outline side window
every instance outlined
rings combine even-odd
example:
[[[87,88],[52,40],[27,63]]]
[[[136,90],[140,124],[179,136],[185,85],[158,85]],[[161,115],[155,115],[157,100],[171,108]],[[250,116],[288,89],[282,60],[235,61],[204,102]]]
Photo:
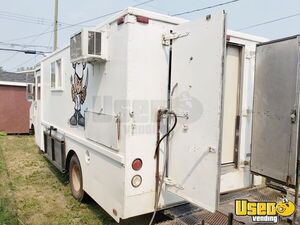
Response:
[[[41,98],[41,88],[42,87],[38,86],[37,93],[37,100],[40,100]]]
[[[51,63],[51,89],[54,90],[62,90],[63,86],[62,66],[62,60],[60,59],[57,60]]]
[[[57,77],[57,88],[60,88],[61,90],[62,86],[62,70],[61,59],[60,59],[56,61],[56,65]]]
[[[34,101],[34,93],[35,89],[34,88],[34,84],[30,83],[31,84],[27,84],[26,89],[26,97],[28,101]]]
[[[36,84],[37,88],[36,99],[39,100],[40,100],[41,96],[41,85],[40,81],[41,83],[41,78],[39,74],[37,77],[37,78],[36,82],[37,80]]]
[[[51,65],[51,88],[55,88],[56,85],[54,84],[56,83],[55,80],[55,62],[52,62]]]

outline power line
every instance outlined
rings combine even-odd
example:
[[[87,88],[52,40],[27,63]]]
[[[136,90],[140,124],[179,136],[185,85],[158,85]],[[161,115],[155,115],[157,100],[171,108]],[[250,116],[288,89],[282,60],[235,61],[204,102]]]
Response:
[[[42,18],[32,17],[24,15],[12,13],[10,12],[0,11],[0,18],[10,20],[22,22],[29,23],[37,24],[42,25],[49,25],[53,23],[51,22],[46,19]]]
[[[173,16],[178,16],[186,14],[189,14],[201,11],[208,9],[214,8],[225,5],[234,3],[239,1],[241,0],[233,0],[229,1],[213,5],[197,9],[189,10],[191,11],[186,11],[170,15]]]
[[[300,16],[300,13],[296,13],[298,14],[295,14],[287,16],[272,20],[263,22],[261,23],[256,24],[245,27],[238,29],[238,31],[240,31],[253,28],[268,24],[284,20],[295,17]]]
[[[108,16],[110,16],[123,11],[123,9],[119,10],[117,10],[100,16],[89,19],[73,24],[63,27],[62,27],[58,30],[66,29],[66,28],[75,26],[80,25],[86,23],[87,23],[100,19],[104,18]],[[156,0],[147,0],[149,1],[145,1],[132,6],[132,7],[136,7],[147,4]]]
[[[40,17],[34,17],[22,14],[15,13],[6,11],[0,11],[0,18],[2,18],[10,20],[14,20],[16,21],[30,23],[42,25],[53,25],[53,21],[49,19]],[[59,21],[58,22],[59,26],[64,25],[72,25],[70,24],[65,22]]]
[[[0,42],[0,45],[10,46],[13,47],[17,46],[18,47],[25,47],[23,48],[30,47],[28,48],[33,47],[35,48],[36,47],[40,48],[51,49],[49,46],[39,45],[24,44],[12,43],[4,42]]]
[[[142,2],[132,6],[132,7],[136,7],[144,5],[154,1],[156,0],[147,0],[149,1]]]
[[[22,52],[26,54],[43,54],[50,53],[52,52],[48,52],[40,51],[33,50],[27,49],[29,50],[20,49],[4,48],[0,48],[0,51],[9,51],[18,52]]]
[[[12,71],[19,68],[20,67],[26,64],[34,59],[36,59],[37,55],[34,55],[34,56],[25,61],[18,65],[8,70],[8,71]]]
[[[50,35],[50,38],[49,39],[47,48],[49,49],[53,49],[50,47],[53,36],[53,31]]]
[[[2,19],[14,21],[27,23],[41,25],[48,25],[53,26],[53,23],[51,23],[40,21],[34,21],[19,19],[12,18],[3,16],[0,13],[0,19]],[[62,27],[60,26],[64,25],[72,25],[68,23],[65,23],[58,21],[58,26]],[[65,28],[68,29],[70,28]],[[75,26],[77,26],[76,24]]]
[[[68,28],[76,26],[93,21],[104,18],[108,16],[113,15],[122,11],[124,10],[117,10],[94,18],[89,19],[73,24],[72,24],[65,26],[59,28],[58,31],[61,30],[68,29]],[[47,31],[49,32],[44,32],[37,34],[26,36],[19,38],[15,39],[7,40],[7,42],[20,40],[27,39],[38,36],[41,36],[53,32],[51,31]],[[156,0],[150,0],[134,5],[132,6],[135,7],[147,4]]]
[[[0,19],[2,19],[7,20],[20,22],[34,24],[43,25],[47,25],[50,23],[46,23],[45,21],[36,21],[24,19],[16,18],[6,17],[8,16],[2,15],[0,13]]]
[[[2,64],[5,62],[9,61],[19,54],[21,52],[15,52],[14,54],[5,59],[1,61],[0,62]],[[41,36],[37,36],[29,43],[32,44]],[[46,30],[45,28],[43,32],[45,32],[49,30],[50,28],[51,30],[51,24],[49,27],[48,26]],[[26,47],[23,47],[24,50]]]
[[[0,11],[0,14],[6,15],[8,16],[17,18],[30,19],[38,21],[43,21],[52,22],[52,20],[45,18],[39,17],[35,17],[27,15],[17,13],[6,11]]]
[[[11,55],[5,59],[1,61],[0,60],[0,64],[2,64],[8,61],[9,61],[16,56],[19,52],[15,52],[15,53]]]
[[[85,20],[75,24],[71,24],[60,28],[58,30],[68,29],[68,28],[80,25],[84,23],[85,23],[103,18],[117,13],[122,11],[124,10],[116,10],[118,11],[111,12],[98,17],[93,18],[88,20]],[[36,38],[32,43],[38,38],[43,35],[50,33],[52,39],[52,31],[46,31],[51,28],[52,24],[51,25],[51,26],[45,31],[38,34],[32,35],[27,36],[15,39],[8,40],[5,42],[8,42],[20,40],[27,39],[31,38],[36,37]],[[131,7],[136,7],[144,5],[154,1],[156,0],[148,0],[134,5]],[[6,62],[10,60],[16,56],[19,52],[17,52],[8,58],[0,62],[1,63]],[[20,65],[15,68],[22,66]],[[27,63],[26,61],[25,63]]]
[[[156,10],[162,11],[169,15],[171,13],[165,9],[164,9],[151,5],[146,6],[152,8]],[[137,3],[139,3],[139,1],[137,0],[133,0]]]

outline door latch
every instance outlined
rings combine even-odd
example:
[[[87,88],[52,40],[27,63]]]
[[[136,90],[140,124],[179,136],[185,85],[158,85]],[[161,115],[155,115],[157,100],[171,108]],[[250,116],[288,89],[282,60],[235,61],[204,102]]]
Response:
[[[183,190],[184,189],[182,185],[177,184],[174,180],[168,177],[165,177],[164,179],[164,183],[169,186],[172,186],[180,190]]]
[[[291,123],[295,123],[296,121],[297,113],[295,109],[291,110],[291,116],[290,114],[291,122]]]
[[[189,35],[189,32],[179,33],[173,32],[175,33],[164,34],[162,38],[163,39],[162,42],[163,45],[168,46],[170,45],[170,40],[174,40],[180,38],[185,37]]]

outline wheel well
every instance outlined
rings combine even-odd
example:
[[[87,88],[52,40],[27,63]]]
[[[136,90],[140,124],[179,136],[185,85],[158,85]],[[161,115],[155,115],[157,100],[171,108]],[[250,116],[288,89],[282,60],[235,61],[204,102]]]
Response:
[[[74,150],[70,150],[68,153],[66,160],[66,168],[65,169],[68,173],[70,162],[70,161],[73,155],[77,155],[76,154]]]

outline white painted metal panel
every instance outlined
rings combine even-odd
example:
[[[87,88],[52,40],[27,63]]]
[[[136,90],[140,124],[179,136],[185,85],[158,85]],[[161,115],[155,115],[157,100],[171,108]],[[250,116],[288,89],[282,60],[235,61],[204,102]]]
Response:
[[[85,114],[86,123],[85,130],[85,134],[86,138],[87,138],[98,143],[114,149],[117,150],[118,148],[118,125],[115,117],[114,116],[97,113],[91,112],[86,111]]]
[[[252,140],[251,167],[251,171],[255,173],[275,180],[281,183],[285,183],[289,185],[295,185],[296,175],[297,150],[298,142],[298,115],[299,89],[298,85],[299,81],[299,40],[297,36],[270,42],[258,45],[256,55],[256,61],[254,99],[253,117]]]
[[[172,109],[179,117],[178,124],[171,138],[170,143],[168,177],[171,182],[167,187],[169,191],[197,205],[210,211],[215,211],[218,203],[220,172],[220,158],[221,150],[220,146],[221,138],[221,130],[223,79],[223,71],[225,40],[225,16],[223,12],[208,16],[196,21],[180,25],[174,29],[175,33],[179,34],[180,38],[173,40],[172,84],[174,89],[172,100]]]
[[[35,71],[35,101],[31,104],[33,104],[33,119],[35,134],[35,140],[38,145],[39,146],[43,146],[42,143],[43,135],[43,131],[41,128],[41,106],[40,91],[42,87],[41,86],[40,82],[39,82],[41,78],[41,70],[39,69]]]
[[[224,96],[224,106],[223,125],[222,148],[222,164],[229,163],[234,163],[235,134],[236,130],[236,119],[238,110],[239,88],[240,64],[240,47],[231,45],[227,45],[226,58],[225,75]]]
[[[81,126],[72,126],[69,122],[70,118],[74,113],[74,104],[72,100],[70,78],[75,72],[70,61],[70,48],[66,47],[44,58],[41,65],[42,94],[40,112],[42,123],[39,124],[41,132],[52,125],[65,137],[67,151],[74,150],[78,156],[82,166],[84,190],[116,220],[123,219],[153,211],[155,183],[155,160],[153,156],[156,143],[156,113],[159,108],[164,108],[166,104],[166,92],[168,73],[168,46],[161,46],[161,35],[175,25],[187,22],[186,20],[137,9],[129,8],[104,22],[95,29],[99,31],[106,26],[109,32],[107,38],[108,44],[107,48],[109,60],[104,64],[88,64],[88,84],[86,100],[82,106],[82,110],[105,113],[111,115],[121,115],[121,126],[118,152],[102,144],[111,141],[92,141],[85,136],[85,128]],[[221,59],[221,55],[215,53],[219,46],[215,38],[220,38],[219,31],[209,31],[207,36],[205,25],[201,31],[203,36],[186,45],[188,50],[187,54],[199,49],[203,65],[211,68],[217,65],[217,61]],[[208,168],[201,165],[205,171],[201,174],[195,173],[194,182],[206,186],[195,191],[207,191],[202,194],[204,208],[207,201],[215,201],[215,196],[207,198],[203,195],[215,194],[217,173],[215,168],[204,176]],[[50,63],[61,58],[63,63],[63,90],[55,91],[50,91]],[[149,102],[149,121],[145,123],[138,120],[142,114],[132,106],[137,99]],[[160,206],[164,207],[180,202],[175,194],[162,190]],[[190,77],[192,70],[196,69],[195,73],[203,74],[207,70],[187,65],[179,71]],[[143,182],[139,188],[132,188],[131,179],[137,173],[142,176]],[[136,158],[143,158],[143,168],[137,172],[131,168],[131,163]],[[207,92],[210,84],[195,77],[195,87],[200,87]],[[189,126],[189,130],[197,130],[197,136],[193,139],[206,138],[204,129],[196,129],[197,124],[194,129]],[[149,18],[149,24],[137,23],[135,15],[141,15]],[[183,196],[192,201],[197,202],[199,196],[193,193],[185,193]],[[189,168],[190,164],[183,165],[186,159],[182,157],[182,161],[178,158],[177,168]],[[238,34],[236,39],[247,43],[248,36]],[[214,97],[222,89],[214,88],[207,94]],[[117,25],[116,19],[126,16],[125,24]],[[204,163],[216,162],[217,158],[204,157]],[[106,132],[117,127],[112,122]],[[230,179],[226,179],[224,186],[234,182]],[[100,135],[99,130],[95,128],[93,135]],[[212,78],[220,72],[214,69]],[[238,185],[241,175],[239,179],[235,179],[234,184]],[[135,111],[134,117],[130,117],[129,113]],[[112,209],[117,209],[118,215],[114,214]],[[39,146],[43,149],[43,138]],[[198,58],[198,53],[193,55],[194,59]],[[204,108],[204,114],[211,112]],[[142,201],[144,207],[137,207]],[[180,46],[183,50],[180,54],[185,53],[185,48]],[[252,84],[252,76],[247,76]],[[206,143],[216,143],[210,139]],[[205,82],[199,86],[197,81]],[[115,141],[115,134],[110,137]],[[174,43],[176,48],[176,42],[182,41],[177,39]],[[216,21],[213,15],[211,22]],[[212,58],[215,64],[210,65]],[[180,62],[180,57],[174,61]],[[199,146],[191,141],[192,145]],[[85,121],[88,127],[89,121]],[[203,122],[207,125],[204,118]]]

